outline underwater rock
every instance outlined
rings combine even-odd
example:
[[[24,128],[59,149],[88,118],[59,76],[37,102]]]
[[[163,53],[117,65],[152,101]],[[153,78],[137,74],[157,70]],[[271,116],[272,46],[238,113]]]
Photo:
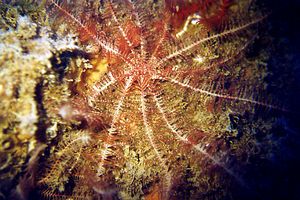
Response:
[[[1,99],[0,112],[0,139],[1,169],[0,184],[1,192],[7,192],[14,182],[17,181],[20,174],[37,145],[37,131],[40,117],[39,112],[37,88],[43,80],[50,80],[52,64],[51,63],[51,58],[58,55],[62,52],[78,49],[76,42],[71,35],[64,37],[57,37],[53,39],[54,34],[50,31],[49,27],[33,22],[28,16],[24,15],[16,14],[14,19],[15,23],[15,28],[8,24],[1,26],[0,35],[0,95]]]

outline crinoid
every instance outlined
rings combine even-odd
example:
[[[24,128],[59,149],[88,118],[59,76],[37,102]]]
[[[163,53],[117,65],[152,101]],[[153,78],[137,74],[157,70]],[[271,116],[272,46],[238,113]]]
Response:
[[[111,197],[130,199],[139,199],[143,196],[147,199],[170,199],[223,198],[229,182],[248,188],[247,183],[243,179],[242,172],[234,161],[234,153],[227,138],[231,137],[229,116],[233,113],[255,112],[257,107],[262,108],[279,109],[257,93],[263,88],[257,83],[261,83],[266,69],[257,64],[256,58],[247,59],[245,53],[257,35],[256,28],[265,16],[243,7],[245,3],[240,4],[236,2],[233,10],[228,9],[228,19],[219,26],[209,31],[198,23],[193,23],[197,18],[190,18],[184,30],[175,30],[170,22],[172,16],[166,8],[165,2],[132,0],[121,1],[109,0],[96,2],[79,0],[71,1],[55,1],[49,0],[47,6],[55,28],[62,24],[79,35],[82,47],[87,53],[88,61],[94,66],[83,71],[78,67],[66,69],[65,80],[76,80],[68,84],[72,94],[68,101],[59,106],[57,112],[65,122],[71,124],[60,137],[59,144],[49,158],[49,166],[40,182],[44,196],[51,198],[66,198],[70,197],[86,199],[101,196],[105,199]],[[264,55],[258,55],[263,60]]]

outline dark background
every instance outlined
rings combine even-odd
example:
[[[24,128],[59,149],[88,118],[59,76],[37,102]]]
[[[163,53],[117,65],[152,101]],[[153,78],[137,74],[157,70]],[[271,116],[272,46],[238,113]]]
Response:
[[[256,182],[251,183],[256,186],[256,191],[260,196],[253,199],[276,200],[300,200],[300,122],[300,36],[300,0],[259,0],[259,4],[271,11],[268,21],[269,23],[269,34],[274,37],[273,44],[275,48],[272,53],[268,65],[274,72],[274,79],[278,76],[284,76],[285,86],[284,91],[277,91],[279,95],[281,92],[287,94],[284,99],[292,113],[285,114],[281,119],[279,128],[272,133],[276,136],[277,133],[283,134],[278,145],[279,152],[277,156],[271,161],[263,164],[259,164],[258,173],[254,174]],[[253,195],[243,193],[242,200]]]

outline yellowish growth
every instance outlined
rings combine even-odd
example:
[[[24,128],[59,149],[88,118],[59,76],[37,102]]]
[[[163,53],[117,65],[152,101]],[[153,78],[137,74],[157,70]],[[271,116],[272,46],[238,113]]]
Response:
[[[92,70],[88,71],[87,72],[87,78],[86,80],[88,85],[92,85],[96,82],[100,80],[101,80],[102,76],[107,72],[108,63],[107,59],[102,59],[96,58],[92,60],[91,63],[94,67]]]

